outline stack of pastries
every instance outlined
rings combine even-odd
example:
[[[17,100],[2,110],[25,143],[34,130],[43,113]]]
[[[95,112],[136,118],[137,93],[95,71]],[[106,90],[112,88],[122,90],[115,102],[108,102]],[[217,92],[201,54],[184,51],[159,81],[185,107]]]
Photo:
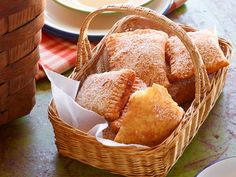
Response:
[[[165,32],[149,29],[140,29],[130,32],[116,33],[109,35],[106,39],[106,49],[108,56],[108,72],[93,74],[87,77],[78,93],[76,100],[82,107],[95,112],[102,116],[107,120],[109,124],[108,128],[103,131],[104,138],[110,139],[120,143],[131,144],[138,144],[150,146],[154,146],[159,144],[168,137],[179,124],[184,114],[184,110],[180,106],[194,99],[195,86],[194,69],[189,54],[184,46],[176,36],[169,37]],[[211,74],[230,64],[225,57],[219,45],[217,36],[215,32],[210,30],[201,30],[203,31],[191,32],[188,33],[197,46],[204,62],[208,73]]]

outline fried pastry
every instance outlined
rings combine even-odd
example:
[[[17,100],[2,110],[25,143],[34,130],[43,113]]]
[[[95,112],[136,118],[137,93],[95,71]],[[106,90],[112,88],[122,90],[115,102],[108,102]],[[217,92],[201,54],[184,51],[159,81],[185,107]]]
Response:
[[[192,101],[194,100],[195,96],[195,79],[193,76],[192,78],[183,80],[182,81],[178,81],[170,84],[169,88],[168,86],[168,90],[169,94],[173,97],[171,98],[180,105],[181,105],[187,102]]]
[[[119,70],[123,68],[132,69],[136,72],[138,77],[142,80],[150,87],[153,83],[157,83],[167,87],[169,83],[166,73],[167,67],[166,69],[165,56],[165,47],[168,36],[167,34],[161,31],[154,30],[148,29],[139,29],[134,31],[121,33],[114,33],[107,37],[106,42],[106,46],[110,58],[109,62],[109,66],[110,70]]]
[[[123,121],[123,117],[120,117],[120,118],[112,122],[109,122],[109,126],[113,132],[117,134],[120,129],[121,125],[121,124]]]
[[[134,83],[134,84],[132,88],[132,93],[133,93],[139,90],[143,90],[147,88],[146,84],[140,79],[137,76]],[[122,122],[123,121],[123,117],[121,117],[112,122],[109,122],[109,126],[110,126],[114,133],[118,133],[119,130]],[[126,111],[127,107],[128,106],[126,106],[123,111],[124,112]]]
[[[168,91],[171,96],[172,96],[172,99],[180,105],[185,104],[185,103],[193,101],[195,97],[195,77],[193,77],[191,78],[171,83],[170,84],[169,88],[168,86]],[[212,80],[213,76],[213,74],[210,74],[209,77],[210,81]]]
[[[219,45],[217,34],[212,30],[201,30],[203,31],[191,32],[187,32],[190,37],[195,43],[201,55],[207,71],[208,73],[212,73],[217,71],[220,69],[229,65],[229,62],[224,55]],[[169,62],[171,71],[170,76],[170,80],[175,81],[190,78],[194,75],[194,68],[189,54],[187,50],[180,40],[175,36],[168,38],[168,40],[166,50],[166,58]]]
[[[111,140],[115,140],[114,139],[116,135],[112,129],[110,129],[112,128],[108,126],[107,128],[103,130],[103,138]]]
[[[178,106],[176,102],[173,101],[171,97],[168,93],[166,88],[162,86],[157,84],[153,84],[153,86],[144,90],[138,91],[131,95],[127,105],[127,109],[122,115],[122,121],[120,129],[117,134],[114,140],[117,142],[129,144],[140,144],[150,146],[154,146],[160,143],[168,137],[171,133],[177,126],[181,120],[184,113],[183,109]]]
[[[132,89],[131,93],[133,93],[139,90],[143,90],[143,89],[147,88],[147,86],[144,82],[144,80],[143,82],[140,78],[136,77],[134,83],[132,87]]]
[[[114,121],[119,117],[121,112],[126,104],[132,91],[132,87],[135,81],[136,74],[133,70],[123,69],[124,70],[108,72],[98,74],[94,74],[87,77],[82,86],[77,96],[76,101],[83,107],[89,110],[91,110],[106,118],[109,121]]]

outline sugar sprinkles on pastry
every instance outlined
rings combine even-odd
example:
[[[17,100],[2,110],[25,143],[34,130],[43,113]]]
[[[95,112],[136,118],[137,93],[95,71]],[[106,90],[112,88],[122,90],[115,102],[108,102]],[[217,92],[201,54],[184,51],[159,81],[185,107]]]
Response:
[[[211,30],[203,30],[199,31],[193,32],[188,32],[188,33],[190,37],[195,43],[206,67],[208,74],[214,73],[220,69],[229,65],[229,62],[225,57],[219,45],[218,38],[216,32],[215,32]],[[169,61],[171,70],[170,77],[171,80],[181,80],[185,79],[190,78],[195,75],[194,74],[194,68],[188,52],[186,48],[182,43],[176,36],[173,36],[168,39],[166,53],[167,58],[165,58]]]
[[[154,146],[160,143],[167,138],[180,122],[184,114],[183,109],[177,105],[177,103],[173,101],[171,97],[168,93],[166,88],[162,86],[157,84],[153,84],[153,86],[148,88],[144,90],[138,91],[131,95],[126,109],[122,115],[122,121],[118,132],[114,140],[120,143],[131,144],[138,144],[150,146]]]
[[[169,83],[166,73],[167,67],[165,61],[165,47],[168,36],[167,34],[161,31],[154,30],[148,29],[139,29],[134,31],[121,33],[114,33],[107,37],[106,42],[106,46],[110,57],[109,64],[110,70],[119,70],[123,68],[132,69],[136,72],[138,77],[144,81],[150,87],[153,83],[157,83],[168,87]]]
[[[80,90],[76,99],[77,102],[83,107],[89,110],[91,110],[103,116],[108,120],[116,120],[119,116],[125,105],[133,89],[133,85],[135,82],[136,75],[134,71],[127,69],[122,69],[124,70],[101,73],[97,74],[93,74],[87,77]]]

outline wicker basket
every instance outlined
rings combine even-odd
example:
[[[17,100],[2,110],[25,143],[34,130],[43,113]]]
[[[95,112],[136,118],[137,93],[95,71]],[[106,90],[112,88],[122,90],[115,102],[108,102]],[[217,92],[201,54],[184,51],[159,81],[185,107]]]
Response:
[[[43,10],[45,6],[45,0],[7,0],[2,0],[0,3],[0,23],[1,27],[0,32],[0,125],[8,122],[14,119],[25,115],[30,112],[35,103],[35,82],[34,77],[37,71],[37,62],[39,59],[39,51],[38,46],[41,39],[41,29],[44,23],[44,19]]]
[[[49,106],[49,117],[54,129],[56,142],[59,153],[64,156],[69,157],[98,168],[109,170],[110,172],[128,176],[166,176],[171,168],[182,154],[195,135],[214,105],[223,88],[228,68],[224,68],[214,74],[213,78],[210,82],[200,55],[197,49],[185,31],[197,31],[194,29],[184,25],[178,25],[167,18],[151,10],[140,7],[137,8],[124,6],[119,7],[115,6],[108,6],[108,7],[98,10],[90,14],[86,19],[81,30],[78,45],[78,60],[77,65],[70,78],[77,80],[84,80],[90,73],[104,72],[106,67],[103,66],[103,59],[102,55],[104,48],[104,39],[91,51],[90,45],[86,34],[89,24],[96,15],[105,11],[114,11],[131,13],[138,16],[127,16],[116,23],[110,31],[109,34],[117,32],[130,31],[140,28],[145,28],[160,29],[171,35],[174,34],[179,37],[188,50],[195,68],[196,86],[196,92],[195,99],[187,111],[181,123],[171,135],[161,144],[150,148],[124,147],[113,147],[105,146],[100,143],[93,137],[77,129],[72,127],[61,120],[58,115],[55,105],[52,100]],[[225,40],[220,38],[219,43],[224,52],[225,56],[230,60],[232,49],[231,45]]]

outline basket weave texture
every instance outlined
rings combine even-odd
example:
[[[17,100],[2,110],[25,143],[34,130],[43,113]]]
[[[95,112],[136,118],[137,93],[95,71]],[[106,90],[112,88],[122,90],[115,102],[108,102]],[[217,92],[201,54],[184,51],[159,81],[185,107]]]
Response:
[[[127,12],[133,14],[122,19],[115,24],[107,35],[118,32],[131,31],[138,29],[155,29],[164,31],[170,35],[177,35],[189,51],[195,69],[196,87],[195,99],[185,114],[182,121],[172,134],[163,142],[159,145],[149,148],[125,147],[111,147],[103,145],[96,140],[96,138],[69,125],[62,121],[58,115],[53,99],[49,106],[49,117],[54,129],[56,145],[60,154],[67,157],[78,160],[82,162],[98,168],[109,170],[110,172],[120,174],[126,176],[166,176],[171,168],[182,154],[193,138],[208,115],[222,91],[225,81],[228,68],[224,68],[215,73],[210,82],[206,70],[200,55],[196,47],[185,31],[197,31],[193,28],[185,25],[179,25],[149,9],[141,7],[119,6],[108,6],[91,13],[85,20],[80,32],[80,38],[78,42],[78,58],[76,68],[70,77],[75,80],[83,81],[89,74],[104,72],[107,70],[106,61],[103,56],[105,48],[105,41],[106,35],[101,41],[92,51],[86,33],[90,22],[96,15],[105,11],[110,11]],[[232,51],[232,47],[230,43],[219,37],[219,43],[227,59],[230,60]]]
[[[45,7],[45,0],[2,0],[0,3],[0,75],[0,125],[25,115],[29,113],[35,104],[35,82],[34,77],[38,69],[37,62],[40,59],[38,46],[41,40],[41,29],[44,23],[44,18],[43,11]]]

